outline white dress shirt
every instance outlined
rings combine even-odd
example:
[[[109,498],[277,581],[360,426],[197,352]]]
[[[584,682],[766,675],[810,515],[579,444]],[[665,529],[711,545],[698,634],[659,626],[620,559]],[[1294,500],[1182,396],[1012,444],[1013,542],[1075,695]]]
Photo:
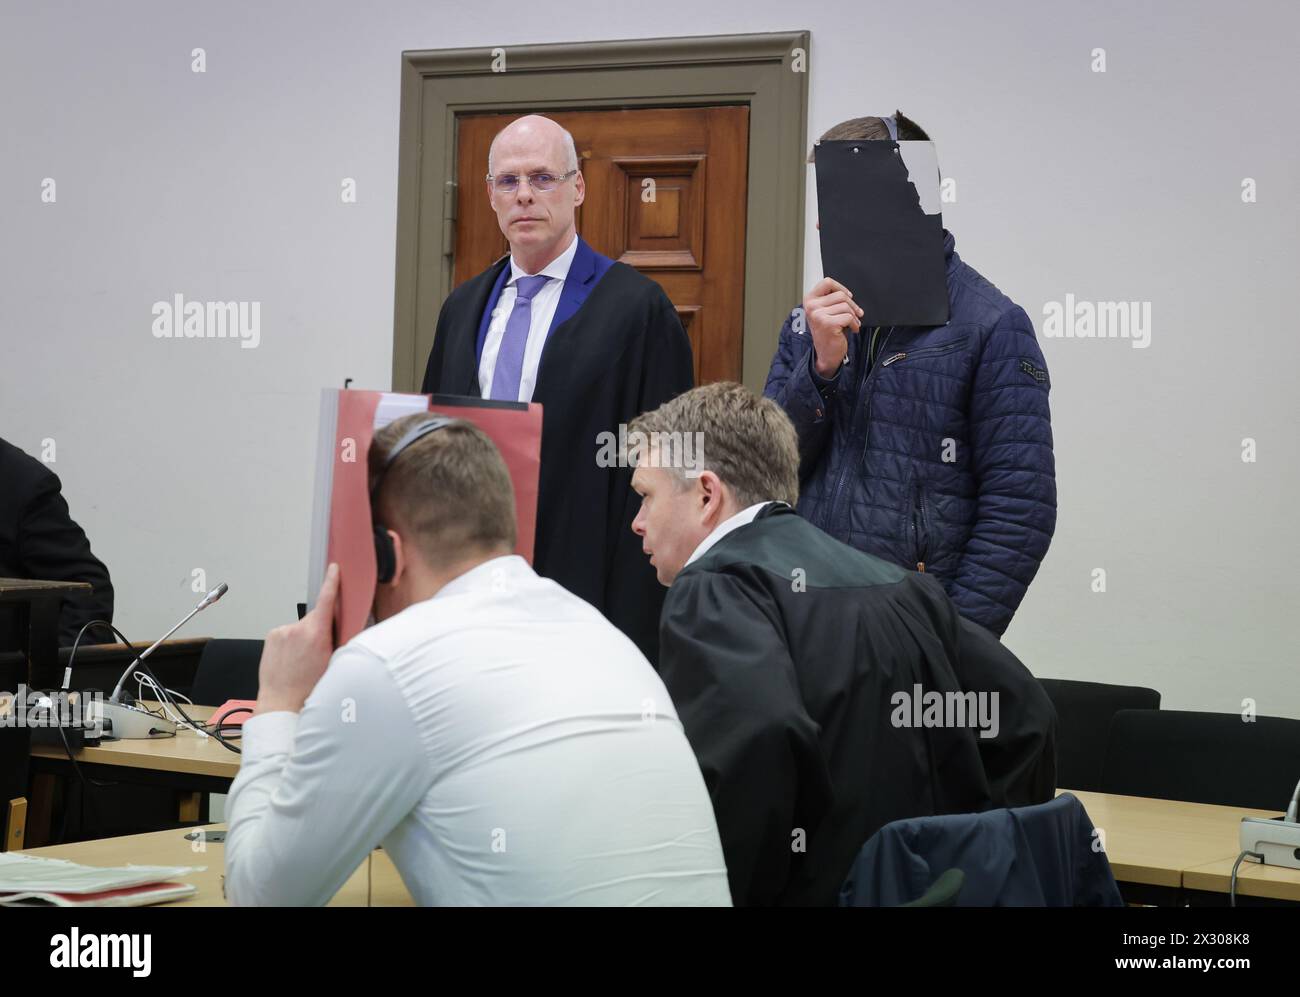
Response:
[[[701,773],[663,682],[635,646],[590,605],[534,572],[520,556],[492,558],[454,580],[432,597],[368,629],[337,651],[300,713],[274,712],[251,717],[244,726],[242,765],[229,796],[225,889],[237,905],[316,905],[325,904],[376,846],[382,844],[420,905],[621,905],[625,904],[730,905],[728,880],[713,810]]]
[[[739,528],[752,522],[763,507],[772,503],[765,501],[750,506],[728,518],[717,526],[697,547],[684,564],[688,565],[700,558],[710,549],[728,534]]]
[[[525,350],[517,401],[531,401],[541,357],[562,290],[578,246],[576,234],[568,248],[538,273],[552,278],[532,297],[529,332]],[[516,283],[521,277],[532,276],[520,268],[512,255],[510,260],[511,276],[502,290],[494,310],[486,335],[479,367],[479,383],[482,398],[489,398],[497,359],[506,327],[517,297]]]

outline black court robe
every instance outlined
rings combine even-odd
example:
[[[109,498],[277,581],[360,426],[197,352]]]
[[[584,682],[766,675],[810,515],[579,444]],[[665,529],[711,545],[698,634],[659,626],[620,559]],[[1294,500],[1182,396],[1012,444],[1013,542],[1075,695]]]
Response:
[[[592,604],[639,647],[652,663],[657,659],[657,627],[664,591],[630,527],[640,501],[631,487],[631,468],[600,466],[602,433],[618,434],[620,425],[693,387],[692,348],[672,303],[658,284],[620,262],[575,273],[580,260],[593,254],[580,252],[566,282],[585,281],[585,299],[571,317],[552,328],[545,343],[532,400],[544,407],[534,569]],[[442,307],[421,391],[479,397],[477,342],[480,323],[498,277],[510,261],[507,257],[454,290]]]
[[[772,503],[751,523],[731,532],[677,576],[666,598],[662,617],[660,670],[711,792],[735,904],[833,904],[857,852],[874,832],[891,820],[1045,802],[1053,797],[1055,776],[1055,712],[1040,684],[993,636],[960,616],[937,582],[841,544],[781,505]],[[948,725],[921,724],[909,704],[930,694],[997,693],[999,728],[995,737],[981,738],[976,717],[957,727],[955,710],[945,715]]]

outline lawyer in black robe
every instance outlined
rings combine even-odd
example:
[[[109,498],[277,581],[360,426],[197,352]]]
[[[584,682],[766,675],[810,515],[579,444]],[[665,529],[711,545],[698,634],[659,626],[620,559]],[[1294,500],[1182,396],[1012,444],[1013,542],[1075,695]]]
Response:
[[[93,553],[84,531],[72,518],[57,475],[47,465],[0,438],[0,577],[37,580],[88,582],[94,587],[90,593],[65,597],[59,615],[59,645],[71,646],[82,626],[92,620],[112,621],[114,593],[108,570]],[[0,606],[0,651],[18,650],[24,641],[17,608]],[[105,628],[91,628],[83,638],[83,643],[111,642],[116,638]]]
[[[630,486],[631,468],[601,466],[601,433],[618,434],[620,426],[693,386],[692,349],[674,307],[658,284],[626,265],[599,255],[580,238],[541,357],[532,400],[544,406],[534,568],[599,609],[654,662],[657,657],[657,624],[664,593],[629,526],[640,502]],[[510,273],[508,255],[454,290],[442,307],[421,391],[479,397],[479,360],[490,314]]]
[[[877,829],[896,819],[1046,802],[1055,794],[1055,713],[1039,682],[993,636],[960,616],[938,582],[843,545],[798,516],[786,504],[772,503],[680,571],[669,589],[662,616],[660,671],[711,791],[735,904],[833,904],[858,851]],[[923,716],[917,692],[969,707],[961,724],[952,713]],[[996,694],[997,735],[982,738],[975,698]]]

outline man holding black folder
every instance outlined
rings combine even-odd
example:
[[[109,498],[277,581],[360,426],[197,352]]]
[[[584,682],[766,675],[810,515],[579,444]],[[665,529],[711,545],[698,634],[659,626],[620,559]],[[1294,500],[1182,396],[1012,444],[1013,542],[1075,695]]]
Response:
[[[938,578],[962,615],[1001,636],[1018,607],[1049,545],[1057,515],[1047,367],[1027,313],[960,259],[938,213],[938,168],[927,134],[897,111],[893,116],[852,119],[829,130],[815,149],[824,277],[784,323],[764,393],[782,405],[797,429],[801,460],[799,513],[834,537],[868,553]]]

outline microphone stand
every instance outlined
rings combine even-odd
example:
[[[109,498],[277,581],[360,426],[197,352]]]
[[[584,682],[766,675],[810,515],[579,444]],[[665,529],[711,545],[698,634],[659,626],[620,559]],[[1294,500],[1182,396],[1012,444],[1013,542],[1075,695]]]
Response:
[[[118,681],[107,701],[101,704],[101,711],[97,718],[101,729],[111,723],[111,735],[106,730],[104,736],[116,739],[142,739],[175,736],[177,726],[173,721],[150,713],[124,701],[123,688],[128,676],[165,641],[198,613],[220,599],[228,590],[228,585],[223,582],[205,595],[195,608],[129,664]]]

